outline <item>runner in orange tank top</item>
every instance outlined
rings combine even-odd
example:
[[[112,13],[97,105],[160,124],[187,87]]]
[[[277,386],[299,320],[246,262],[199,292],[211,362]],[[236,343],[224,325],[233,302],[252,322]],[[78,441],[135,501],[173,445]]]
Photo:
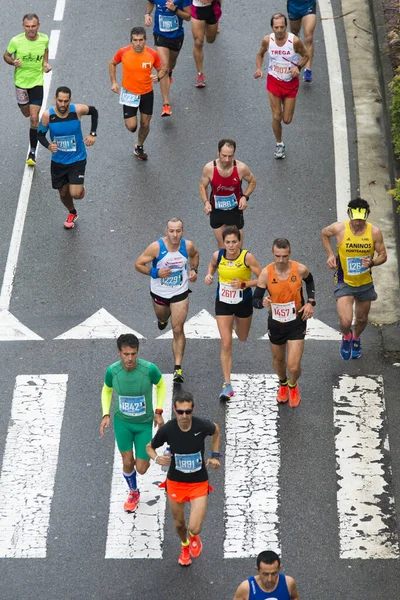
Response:
[[[265,306],[269,306],[268,333],[273,360],[273,367],[279,378],[279,388],[277,396],[277,403],[286,403],[289,399],[289,407],[297,407],[301,400],[298,383],[301,372],[301,361],[304,349],[304,340],[306,333],[306,319],[313,317],[313,309],[316,303],[315,298],[314,280],[308,268],[303,264],[290,260],[291,249],[289,241],[284,238],[279,238],[274,241],[272,249],[273,262],[263,269],[258,281],[253,300],[253,306],[260,309]],[[303,299],[303,280],[306,284],[307,302]],[[266,290],[268,290],[268,296],[263,299]]]

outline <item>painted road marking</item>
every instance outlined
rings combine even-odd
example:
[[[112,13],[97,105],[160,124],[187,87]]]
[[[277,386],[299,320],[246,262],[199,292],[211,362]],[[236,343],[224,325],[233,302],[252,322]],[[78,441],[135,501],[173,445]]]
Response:
[[[187,321],[184,326],[184,330],[186,338],[191,339],[220,339],[220,336],[216,320],[208,311],[203,309]],[[165,333],[157,337],[156,339],[173,339],[173,334],[171,329]],[[236,333],[233,333],[233,337],[237,339]]]
[[[147,558],[158,559],[162,558],[164,534],[164,526],[166,506],[166,492],[158,488],[157,484],[163,481],[166,475],[156,463],[152,462],[146,474],[138,477],[138,485],[141,495],[140,503],[133,514],[128,514],[122,509],[128,494],[128,489],[122,474],[122,464],[120,452],[115,444],[113,472],[111,488],[110,508],[105,559],[132,559]],[[167,392],[163,415],[166,422],[171,416],[173,382],[172,384],[172,374],[164,375],[167,387]]]
[[[83,322],[55,338],[63,340],[70,339],[116,339],[120,334],[127,333],[132,333],[141,339],[145,339],[140,333],[128,327],[118,320],[103,308],[102,308],[95,313]]]
[[[60,30],[52,30],[50,34],[49,43],[49,60],[54,60],[56,57],[58,46],[60,34]],[[45,103],[43,103],[43,106],[45,106]]]
[[[332,125],[334,145],[335,165],[335,176],[337,221],[345,221],[347,217],[347,205],[351,198],[349,160],[347,123],[342,74],[335,24],[332,9],[331,0],[319,0],[319,7],[322,19],[321,21],[323,29],[326,52],[332,111]]]
[[[385,412],[383,380],[381,376],[370,375],[354,377],[343,374],[333,392],[334,403],[335,443],[336,448],[338,488],[337,497],[340,531],[340,557],[346,559],[377,559],[400,558],[393,491],[391,463],[389,457],[389,445]]]
[[[310,340],[310,339],[322,341],[341,341],[341,334],[336,330],[317,319],[313,317],[307,320],[307,329],[306,340]],[[257,339],[269,339],[268,334],[267,334]]]
[[[252,558],[265,548],[280,552],[278,507],[279,498],[280,445],[277,428],[278,408],[276,400],[278,381],[275,375],[263,374],[232,374],[232,384],[235,394],[226,406],[225,494],[225,508],[224,513],[225,525],[224,558]]]
[[[46,558],[46,543],[58,458],[60,438],[67,388],[68,374],[46,374],[44,375],[19,375],[16,379],[13,397],[11,415],[7,436],[0,479],[0,558]]]
[[[57,0],[53,20],[56,21],[62,21],[63,19],[65,7],[65,0]]]

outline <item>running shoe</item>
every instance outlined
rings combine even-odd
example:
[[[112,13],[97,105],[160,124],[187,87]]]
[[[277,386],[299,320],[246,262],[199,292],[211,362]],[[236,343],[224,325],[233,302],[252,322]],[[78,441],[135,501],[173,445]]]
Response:
[[[162,331],[163,330],[168,326],[168,318],[165,322],[157,320],[158,329]]]
[[[143,146],[136,145],[134,148],[133,152],[136,157],[137,155],[138,160],[142,161],[146,161],[148,158],[147,152],[146,154],[144,151]]]
[[[228,401],[234,394],[234,392],[230,383],[226,382],[224,382],[221,393],[220,393],[219,397],[221,401]]]
[[[183,383],[184,381],[183,373],[182,369],[176,369],[175,371],[174,369],[173,379],[173,383]]]
[[[185,546],[181,545],[181,551],[178,559],[178,563],[182,566],[187,566],[191,565],[192,561],[191,562],[190,554],[189,545]]]
[[[77,213],[73,214],[74,213],[69,213],[67,218],[65,222],[64,223],[64,228],[67,229],[73,229],[75,226],[75,222],[78,218],[78,214]]]
[[[288,385],[282,385],[280,384],[276,399],[278,403],[286,403],[289,399],[289,392]]]
[[[199,535],[195,535],[193,536],[189,535],[189,549],[190,555],[192,558],[196,558],[200,556],[202,549],[203,546]]]
[[[196,76],[195,87],[200,88],[201,88],[205,87],[206,83],[206,78],[204,74],[202,73],[200,73]]]
[[[293,408],[297,407],[300,404],[301,398],[299,390],[297,383],[295,387],[289,387],[289,406]]]
[[[313,82],[312,71],[313,70],[307,69],[304,70],[303,81],[307,83],[311,83]]]
[[[124,510],[127,512],[133,512],[136,508],[140,500],[140,492],[137,490],[134,491],[130,489],[128,497],[125,503],[124,504]]]
[[[354,359],[358,359],[360,358],[362,354],[362,350],[360,338],[357,339],[353,337],[351,341],[351,358]]]
[[[34,150],[30,150],[26,161],[26,165],[31,166],[35,166],[36,164],[36,151]]]
[[[284,159],[285,157],[285,146],[283,142],[281,143],[277,143],[276,146],[274,154],[275,159]]]
[[[352,340],[352,332],[350,332],[351,336],[349,340],[346,340],[344,335],[342,335],[342,340],[340,348],[340,354],[343,360],[349,360],[351,356],[352,350],[351,352]]]
[[[164,104],[162,110],[161,116],[163,117],[170,116],[172,115],[172,111],[170,105],[168,104]]]

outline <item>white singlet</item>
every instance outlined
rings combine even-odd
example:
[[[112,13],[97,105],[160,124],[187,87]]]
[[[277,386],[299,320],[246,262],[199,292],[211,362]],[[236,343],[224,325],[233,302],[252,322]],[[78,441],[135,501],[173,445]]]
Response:
[[[278,46],[275,40],[275,35],[272,33],[269,40],[269,61],[268,74],[282,81],[288,82],[292,80],[292,76],[289,70],[298,64],[300,56],[295,51],[293,42],[294,34],[288,32],[288,36],[287,40],[283,46]]]

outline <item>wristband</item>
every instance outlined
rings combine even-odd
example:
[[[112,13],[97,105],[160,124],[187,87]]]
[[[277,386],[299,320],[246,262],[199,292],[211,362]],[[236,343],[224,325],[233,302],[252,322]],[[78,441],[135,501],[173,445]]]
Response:
[[[176,5],[175,10],[171,11],[176,14],[179,9]]]
[[[211,458],[218,458],[218,460],[221,456],[220,452],[211,452]]]
[[[105,414],[104,413],[103,418],[106,417],[110,417],[110,414]]]
[[[246,281],[241,281],[240,288],[241,289],[243,290],[246,289]]]
[[[151,278],[157,279],[158,277],[158,275],[159,269],[155,267],[152,267],[149,274]]]
[[[194,273],[198,274],[198,268],[192,267],[191,266],[190,270],[196,272]]]
[[[301,71],[302,67],[303,66],[297,65],[296,65],[299,71]]]
[[[371,259],[370,262],[370,268],[374,267],[375,265],[374,261]]]
[[[162,415],[163,413],[163,409],[156,409],[155,412],[155,414]]]
[[[247,201],[249,201],[249,195],[243,194],[241,195],[246,198]]]

